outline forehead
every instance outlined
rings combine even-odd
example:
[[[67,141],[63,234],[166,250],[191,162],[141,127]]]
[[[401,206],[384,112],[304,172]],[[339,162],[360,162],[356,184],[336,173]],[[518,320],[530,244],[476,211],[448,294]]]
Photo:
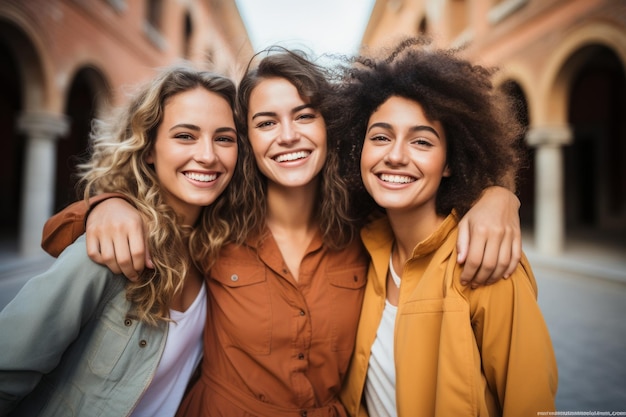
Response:
[[[201,87],[196,88],[179,93],[172,96],[165,102],[164,108],[163,119],[164,123],[173,122],[179,119],[185,119],[189,121],[195,121],[216,122],[230,125],[234,124],[232,108],[227,100],[221,95]]]
[[[371,115],[368,122],[368,127],[378,127],[386,129],[390,129],[398,132],[406,130],[423,132],[426,126],[435,130],[440,140],[445,141],[445,130],[443,126],[439,121],[430,119],[427,115],[421,103],[415,100],[397,96],[391,96],[378,107]]]
[[[376,108],[370,116],[370,124],[374,119],[387,118],[397,119],[404,118],[424,120],[432,123],[433,121],[429,120],[421,104],[414,100],[397,96],[392,96],[383,101],[382,104],[377,108]]]
[[[267,78],[260,81],[252,90],[250,96],[250,107],[266,105],[275,105],[293,103],[301,104],[309,102],[302,97],[295,85],[285,78]]]

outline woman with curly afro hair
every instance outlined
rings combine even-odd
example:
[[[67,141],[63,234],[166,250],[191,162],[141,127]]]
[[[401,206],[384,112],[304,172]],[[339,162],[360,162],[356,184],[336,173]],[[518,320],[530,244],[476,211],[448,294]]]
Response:
[[[460,284],[461,266],[456,262],[458,221],[486,187],[507,182],[516,171],[519,159],[515,141],[522,132],[509,101],[492,85],[492,71],[459,58],[454,51],[436,50],[423,39],[408,39],[383,58],[360,57],[347,69],[335,100],[343,110],[331,127],[343,137],[342,151],[354,161],[344,174],[362,191],[357,196],[364,212],[375,206],[383,214],[362,229],[362,238],[371,258],[355,349],[341,399],[352,416],[528,416],[553,409],[557,385],[557,368],[549,333],[536,300],[538,286],[525,256],[509,279],[473,290]]]

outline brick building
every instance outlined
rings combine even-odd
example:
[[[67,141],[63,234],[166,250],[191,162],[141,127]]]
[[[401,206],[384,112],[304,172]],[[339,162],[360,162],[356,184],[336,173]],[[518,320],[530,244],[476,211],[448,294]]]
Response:
[[[501,68],[498,85],[517,97],[524,105],[520,115],[529,127],[524,139],[528,148],[529,165],[522,173],[519,187],[523,225],[532,229],[537,248],[545,254],[561,253],[568,238],[596,240],[626,245],[626,0],[377,0],[363,38],[363,44],[372,48],[384,46],[404,35],[427,33],[441,46],[463,47],[467,57],[477,62]]]
[[[155,69],[185,59],[211,70],[234,76],[252,55],[252,48],[234,0],[0,0],[0,125],[2,148],[0,155],[0,186],[3,192],[0,202],[0,238],[4,250],[19,252],[23,256],[40,255],[39,245],[43,223],[51,214],[77,198],[71,176],[77,156],[84,155],[91,118],[124,101],[129,87],[152,77]]]

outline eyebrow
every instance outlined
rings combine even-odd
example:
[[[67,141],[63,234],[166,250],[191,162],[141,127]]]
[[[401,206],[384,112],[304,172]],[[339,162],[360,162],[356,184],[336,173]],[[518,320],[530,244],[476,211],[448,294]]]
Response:
[[[275,112],[257,112],[259,113],[255,113],[252,117],[252,121],[253,120],[258,117],[264,117],[262,116],[272,117],[276,117],[277,113]],[[315,110],[311,104],[305,103],[305,104],[298,106],[294,107],[291,111],[291,113],[296,113],[307,108],[309,108]]]
[[[170,131],[174,130],[178,128],[191,129],[189,130],[199,131],[201,130],[199,126],[191,124],[182,123],[173,126],[168,130]]]
[[[429,131],[439,138],[440,138],[440,136],[436,130],[430,126],[424,125],[416,125],[418,126],[413,126],[408,130],[411,132]],[[368,129],[367,132],[376,127],[380,127],[389,130],[393,130],[392,126],[388,123],[382,122],[372,124]]]
[[[217,133],[227,132],[231,132],[236,134],[237,133],[236,129],[229,127],[220,127],[222,128],[218,128],[214,131]]]
[[[174,126],[169,129],[170,132],[178,128],[182,128],[196,131],[200,131],[201,129],[199,126],[191,124],[182,123]],[[229,132],[237,133],[236,129],[229,127],[220,127],[215,130],[216,133]]]

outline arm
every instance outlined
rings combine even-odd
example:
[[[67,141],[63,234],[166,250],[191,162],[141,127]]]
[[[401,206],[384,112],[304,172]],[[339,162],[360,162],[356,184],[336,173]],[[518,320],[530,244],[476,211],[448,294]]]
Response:
[[[516,269],[521,257],[521,234],[519,216],[518,212],[520,204],[516,196],[506,188],[495,186],[486,189],[480,198],[459,223],[459,235],[457,243],[458,262],[464,266],[460,281],[465,285],[471,283],[473,288],[486,283],[490,284],[503,277],[507,277]]]
[[[0,314],[0,385],[0,415],[4,415],[37,386],[43,375],[52,371],[59,363],[66,350],[79,334],[81,328],[97,308],[111,281],[109,271],[96,265],[85,256],[85,244],[82,238],[66,250],[48,271],[29,280],[22,289]],[[77,281],[76,276],[83,278]]]
[[[489,389],[505,417],[536,415],[538,411],[554,411],[558,376],[557,367],[549,332],[536,300],[537,289],[534,277],[525,257],[517,269],[508,280],[500,282],[495,285],[480,288],[469,293],[472,323],[482,362],[482,366]]]
[[[123,195],[115,193],[110,193],[91,198],[89,209],[84,202],[77,202],[48,220],[44,228],[44,234],[42,245],[46,251],[53,255],[60,253],[78,234],[82,233],[86,216],[87,253],[93,261],[106,266],[113,272],[117,274],[122,273],[132,280],[138,278],[140,272],[146,267],[152,268],[144,239],[143,221],[135,208],[123,199]]]
[[[58,257],[63,250],[71,244],[81,235],[85,233],[85,220],[91,211],[100,203],[111,198],[125,198],[124,194],[114,193],[106,193],[90,198],[88,203],[83,200],[78,201],[65,208],[50,218],[45,224],[43,230],[41,247],[53,257]]]

